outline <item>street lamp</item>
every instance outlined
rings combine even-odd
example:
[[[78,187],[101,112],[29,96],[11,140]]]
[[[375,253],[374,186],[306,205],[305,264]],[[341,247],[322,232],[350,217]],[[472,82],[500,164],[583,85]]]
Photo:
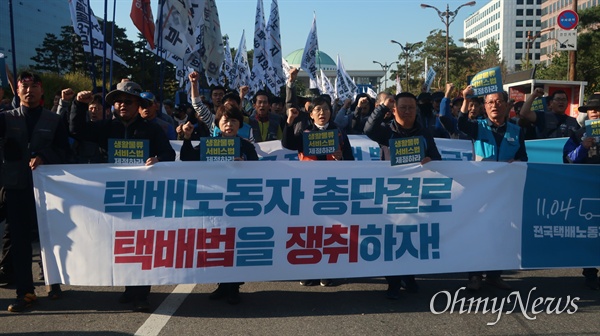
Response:
[[[409,44],[407,41],[405,45],[403,45],[399,42],[394,40],[389,41],[392,43],[398,44],[401,47],[405,54],[406,80],[406,92],[410,91],[409,82],[409,59],[410,53],[414,51],[415,48],[420,46],[424,43],[422,42],[417,42],[413,44]]]
[[[439,9],[433,6],[426,4],[419,5],[423,8],[431,8],[437,11],[438,15],[443,23],[445,24],[446,30],[446,45],[445,68],[445,82],[448,83],[449,58],[449,27],[456,17],[460,9],[465,6],[474,6],[476,3],[476,1],[471,1],[461,5],[453,11],[448,10],[450,9],[448,4],[445,12],[440,11]]]
[[[387,72],[392,65],[398,63],[398,61],[391,62],[388,66],[387,62],[384,64],[381,63],[377,61],[373,61],[373,63],[379,64],[384,72],[384,87],[385,85],[384,91],[388,90],[387,89]]]

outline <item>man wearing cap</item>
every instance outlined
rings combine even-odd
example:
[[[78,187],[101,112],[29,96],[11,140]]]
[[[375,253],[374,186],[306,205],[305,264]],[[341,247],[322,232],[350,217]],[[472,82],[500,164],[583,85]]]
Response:
[[[520,116],[526,119],[535,125],[538,138],[541,139],[565,137],[569,137],[580,128],[577,119],[565,114],[568,104],[567,93],[561,90],[557,90],[547,97],[547,104],[549,111],[532,111],[531,108],[534,100],[544,96],[544,89],[538,87],[533,92],[526,100],[520,112]]]
[[[594,164],[600,164],[600,147],[598,142],[599,136],[593,136],[587,133],[586,128],[582,127],[571,136],[564,145],[563,152],[564,156],[563,159],[565,163]],[[592,94],[587,101],[585,105],[580,106],[578,110],[587,114],[588,120],[596,120],[600,119],[600,94]],[[600,289],[600,281],[598,275],[598,269],[594,268],[584,268],[582,274],[585,278],[585,284],[589,289],[596,290]]]
[[[158,124],[143,119],[139,113],[141,107],[147,103],[140,96],[142,89],[137,83],[129,81],[123,81],[117,85],[116,89],[108,93],[105,99],[106,103],[113,105],[115,112],[115,120],[102,120],[94,122],[86,122],[88,105],[93,100],[92,91],[83,91],[78,93],[71,112],[70,132],[73,137],[81,141],[95,141],[103,150],[108,150],[108,139],[132,139],[149,140],[149,158],[145,161],[147,166],[163,161],[175,161],[175,153],[165,133]],[[148,311],[150,307],[147,297],[150,291],[150,286],[126,286],[125,291],[119,299],[119,303],[129,303],[134,302],[134,311]]]
[[[27,72],[22,72],[17,79],[17,94],[20,100],[20,107],[0,114],[0,139],[2,139],[1,153],[3,160],[1,177],[6,193],[6,226],[10,231],[12,242],[11,248],[13,271],[17,295],[16,301],[8,307],[8,311],[15,312],[21,312],[34,304],[37,300],[35,293],[31,264],[32,260],[32,242],[31,231],[37,226],[36,209],[33,191],[32,170],[43,164],[55,164],[66,163],[69,149],[68,134],[65,124],[61,121],[60,116],[42,107],[42,101],[43,89],[41,79],[38,75]]]
[[[142,103],[140,106],[139,113],[142,118],[153,123],[155,123],[160,126],[167,136],[168,140],[176,140],[177,137],[173,125],[157,117],[157,111],[160,106],[154,95],[150,92],[143,92],[139,95],[142,99]]]

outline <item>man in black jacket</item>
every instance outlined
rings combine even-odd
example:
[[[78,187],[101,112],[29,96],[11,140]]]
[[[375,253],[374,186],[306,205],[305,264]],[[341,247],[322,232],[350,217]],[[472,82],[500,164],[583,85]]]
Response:
[[[33,305],[37,300],[34,286],[31,266],[32,260],[32,232],[37,226],[36,209],[33,188],[32,170],[43,164],[53,164],[66,163],[69,147],[67,130],[59,115],[43,108],[42,101],[43,90],[41,79],[38,75],[23,71],[17,79],[17,94],[20,100],[20,107],[0,114],[0,130],[2,167],[1,171],[2,183],[6,191],[5,197],[6,207],[6,228],[10,233],[13,274],[17,289],[17,300],[7,308],[10,312],[21,312]]]
[[[96,142],[101,148],[108,150],[108,139],[132,139],[149,140],[149,155],[144,164],[148,166],[161,161],[175,161],[175,153],[165,133],[158,124],[143,119],[138,113],[141,106],[146,103],[140,96],[142,89],[138,84],[130,81],[123,81],[118,84],[116,89],[108,93],[106,97],[106,102],[114,107],[115,119],[90,122],[86,121],[89,103],[94,99],[91,91],[83,91],[78,93],[70,115],[70,127],[71,135],[78,140]],[[147,297],[150,291],[150,286],[126,286],[125,291],[119,299],[120,304],[134,302],[134,311],[148,311],[150,307]]]
[[[390,96],[386,98],[382,104],[378,105],[368,119],[363,132],[372,140],[378,143],[382,152],[381,156],[383,160],[390,160],[389,140],[392,139],[422,136],[425,140],[425,156],[421,162],[422,165],[433,160],[441,160],[441,156],[430,132],[417,121],[417,98],[410,93],[404,92],[395,96],[395,99]],[[404,285],[405,289],[410,292],[418,292],[418,287],[414,275],[405,275],[403,276],[386,276],[388,287],[386,293],[387,299],[398,300],[400,288]],[[393,112],[394,119],[389,123],[384,123],[384,117],[388,112]]]

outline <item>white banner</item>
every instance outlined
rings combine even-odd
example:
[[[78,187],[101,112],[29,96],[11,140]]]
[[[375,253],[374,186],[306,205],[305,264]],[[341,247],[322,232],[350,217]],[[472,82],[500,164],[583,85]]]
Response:
[[[251,72],[251,80],[254,93],[260,90],[264,90],[267,83],[268,69],[270,65],[270,58],[267,49],[267,34],[265,26],[264,11],[263,12],[262,0],[257,0],[257,4],[255,16],[255,25],[253,45],[254,46],[253,59],[253,64]]]
[[[353,100],[357,93],[358,89],[355,83],[347,73],[340,57],[338,53],[337,58],[337,75],[335,83],[335,91],[341,102],[347,99],[351,99]]]
[[[268,37],[267,42],[267,49],[270,59],[270,66],[268,70],[269,74],[267,83],[272,93],[277,96],[280,92],[281,87],[285,85],[285,77],[283,73],[282,56],[282,50],[280,32],[280,22],[278,5],[277,0],[272,0],[269,18],[266,29]]]
[[[320,86],[319,89],[322,94],[326,94],[329,95],[332,101],[336,98],[336,95],[335,90],[329,79],[325,74],[322,69],[319,69],[320,72],[319,81]]]
[[[159,7],[157,18],[155,33],[155,46],[167,50],[181,59],[186,59],[186,49],[188,49],[188,42],[185,36],[185,32],[187,31],[187,22],[185,17],[181,15],[179,11],[170,3],[172,2],[168,0],[163,2],[161,10]]]
[[[234,62],[235,71],[236,76],[232,87],[230,88],[238,90],[242,86],[248,86],[252,89],[250,76],[250,71],[248,61],[246,45],[245,36],[245,32],[243,31],[235,57]],[[255,92],[249,92],[250,96]]]
[[[129,66],[115,53],[113,53],[112,48],[108,43],[105,43],[103,35],[97,19],[89,5],[89,0],[69,0],[70,12],[73,26],[75,31],[82,41],[84,51],[89,53],[93,49],[93,55],[104,57],[104,48],[106,48],[106,56],[113,54],[113,60],[125,66]],[[90,29],[90,23],[92,27]]]
[[[47,282],[75,285],[163,285],[167,284],[361,277],[389,275],[442,273],[497,269],[519,269],[520,263],[523,190],[527,168],[526,163],[464,162],[431,162],[423,166],[416,164],[392,167],[386,162],[257,162],[164,162],[148,167],[115,166],[106,164],[88,165],[42,165],[33,172],[43,259]]]
[[[316,15],[315,13],[309,34],[303,52],[301,63],[301,69],[307,72],[310,80],[310,88],[318,88],[317,83],[317,75],[318,65],[317,54],[319,49],[318,42],[317,30],[316,21]]]
[[[204,12],[204,23],[202,33],[203,48],[201,53],[201,59],[204,71],[209,85],[218,85],[219,81],[219,74],[224,57],[223,43],[217,6],[215,0],[206,0]]]
[[[225,87],[226,82],[225,79],[227,79],[228,87],[233,88],[231,87],[235,77],[235,69],[233,65],[233,61],[231,51],[229,44],[229,38],[225,38],[224,60],[221,69],[219,80],[220,84]]]
[[[433,68],[434,67],[430,67],[427,73],[427,76],[425,82],[426,88],[426,92],[429,92],[431,88],[431,86],[435,78],[436,74],[436,73]]]

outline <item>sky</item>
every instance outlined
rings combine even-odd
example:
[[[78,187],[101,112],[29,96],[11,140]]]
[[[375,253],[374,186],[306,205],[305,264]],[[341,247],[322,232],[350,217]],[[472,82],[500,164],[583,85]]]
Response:
[[[424,41],[433,29],[446,29],[436,11],[430,8],[424,9],[419,6],[423,3],[434,6],[444,12],[448,3],[450,12],[469,0],[278,0],[283,57],[296,50],[304,47],[313,19],[313,13],[316,14],[319,50],[326,53],[333,59],[339,54],[346,69],[357,70],[381,70],[380,66],[372,61],[389,64],[397,59],[402,49],[396,44],[392,44],[390,40],[397,40],[403,44]],[[243,31],[245,30],[247,48],[251,50],[257,0],[216,0],[223,35],[227,34],[230,38],[230,47],[237,48]],[[456,42],[463,37],[463,23],[466,18],[486,4],[490,0],[478,0],[476,5],[462,7],[450,27],[450,35]],[[125,28],[129,37],[133,40],[138,32],[129,17],[131,0],[116,0],[117,8],[115,21],[118,26]],[[104,0],[89,0],[95,15],[102,17],[104,13]],[[265,20],[268,20],[271,0],[262,0],[265,13]],[[108,0],[108,18],[112,20],[113,0]],[[158,0],[152,0],[153,16],[157,17]]]

